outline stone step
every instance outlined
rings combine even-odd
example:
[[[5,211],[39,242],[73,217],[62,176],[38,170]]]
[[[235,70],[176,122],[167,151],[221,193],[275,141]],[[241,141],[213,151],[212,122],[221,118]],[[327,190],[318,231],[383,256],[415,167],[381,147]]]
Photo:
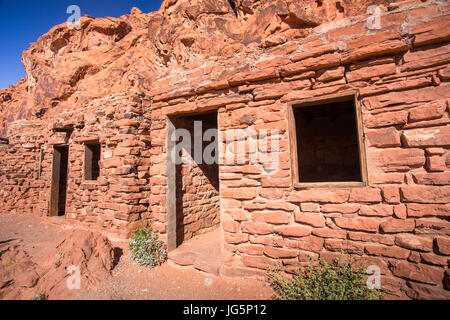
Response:
[[[187,266],[191,266],[196,269],[211,274],[218,275],[220,271],[221,265],[220,230],[217,229],[210,232],[203,234],[197,236],[184,242],[177,248],[168,254],[168,259],[174,264],[185,267]]]
[[[194,265],[194,263],[197,257],[197,253],[186,251],[188,252],[182,251],[178,251],[177,250],[170,252],[168,255],[168,259],[175,263],[176,264],[182,266],[187,266]]]
[[[221,261],[220,257],[207,255],[196,252],[188,251],[177,249],[169,253],[168,258],[171,262],[177,265],[185,267],[186,266],[191,266],[198,270],[205,272],[210,274],[219,275],[221,265]]]
[[[218,276],[220,272],[221,265],[221,261],[215,257],[211,257],[200,255],[195,259],[194,264],[194,268],[201,271]]]

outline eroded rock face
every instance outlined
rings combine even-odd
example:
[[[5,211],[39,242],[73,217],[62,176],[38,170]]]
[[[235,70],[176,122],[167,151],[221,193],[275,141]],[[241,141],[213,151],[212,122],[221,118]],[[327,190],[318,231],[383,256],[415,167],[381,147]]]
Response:
[[[80,287],[89,288],[108,276],[114,265],[114,252],[111,244],[108,239],[99,233],[80,230],[73,230],[68,232],[65,238],[57,245],[55,249],[45,260],[47,264],[38,264],[32,260],[28,254],[16,245],[3,245],[0,249],[0,299],[30,299],[40,292],[44,298],[53,299],[62,299],[70,296],[71,292],[67,285],[70,270],[74,275],[72,268],[77,266],[80,273]]]
[[[147,14],[134,7],[130,14],[115,18],[103,18],[81,17],[81,30],[71,30],[64,24],[56,26],[42,36],[23,53],[22,60],[27,77],[6,89],[0,90],[0,135],[5,136],[8,123],[18,119],[44,118],[68,108],[77,108],[96,98],[133,88],[139,91],[149,90],[156,77],[166,74],[174,67],[191,68],[210,59],[228,58],[248,48],[256,54],[258,46],[268,47],[308,35],[313,27],[350,16],[364,13],[370,4],[388,4],[383,0],[363,1],[309,0],[305,1],[287,0],[165,0],[159,11]]]

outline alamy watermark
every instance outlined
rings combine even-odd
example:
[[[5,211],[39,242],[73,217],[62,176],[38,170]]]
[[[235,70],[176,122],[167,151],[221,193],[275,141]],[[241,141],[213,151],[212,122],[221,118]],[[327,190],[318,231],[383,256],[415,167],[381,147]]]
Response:
[[[67,14],[71,14],[67,20],[66,22],[69,29],[72,30],[74,29],[79,30],[81,29],[81,20],[80,22],[81,15],[81,10],[79,6],[77,5],[70,5],[69,7],[68,5],[66,12]]]
[[[380,267],[375,265],[372,265],[367,268],[367,274],[369,274],[368,278],[367,279],[366,284],[369,289],[381,289],[381,271]]]
[[[194,128],[193,132],[183,128],[178,128],[173,130],[170,136],[170,141],[173,146],[169,152],[172,162],[177,165],[190,163],[191,159],[199,165],[203,164],[210,165],[214,164],[227,165],[260,165],[266,174],[271,174],[279,169],[280,140],[281,136],[279,130],[272,130],[236,129],[227,130],[220,132],[216,129],[208,129],[203,132],[203,125],[202,121],[194,121]]]
[[[69,276],[66,281],[66,285],[69,290],[79,290],[81,287],[81,274],[80,267],[78,266],[72,265],[67,268],[67,273]]]
[[[367,19],[366,25],[368,29],[373,30],[377,30],[381,29],[381,12],[382,12],[380,7],[376,5],[370,5],[367,9],[366,14],[370,15]]]

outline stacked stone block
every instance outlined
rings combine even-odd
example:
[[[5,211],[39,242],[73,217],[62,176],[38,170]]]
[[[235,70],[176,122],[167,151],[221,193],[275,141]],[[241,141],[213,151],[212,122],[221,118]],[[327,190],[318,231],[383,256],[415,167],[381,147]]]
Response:
[[[450,81],[449,5],[446,1],[408,2],[390,5],[388,10],[380,15],[380,29],[368,28],[368,14],[316,26],[309,36],[297,40],[249,46],[245,51],[228,58],[215,57],[190,69],[173,66],[155,82],[152,90],[144,97],[136,93],[107,97],[80,109],[55,116],[54,121],[44,120],[48,130],[36,128],[29,136],[24,130],[24,142],[10,136],[11,145],[0,151],[2,166],[2,199],[5,211],[32,212],[38,202],[41,214],[47,214],[52,145],[66,138],[52,131],[53,127],[71,125],[75,128],[69,139],[70,153],[68,219],[126,236],[135,225],[151,217],[154,229],[166,243],[168,226],[167,197],[167,116],[218,110],[218,131],[241,129],[245,131],[278,130],[280,143],[278,171],[269,172],[263,163],[250,163],[248,151],[240,155],[248,161],[219,164],[220,225],[223,239],[222,275],[263,275],[267,267],[281,264],[288,273],[322,258],[331,262],[343,251],[381,269],[383,288],[391,298],[449,298],[450,224],[448,220],[450,197],[450,134],[449,117]],[[292,152],[289,142],[288,112],[289,104],[303,99],[342,94],[350,91],[359,93],[357,106],[362,114],[364,149],[367,159],[368,185],[360,187],[295,188],[292,176]],[[95,183],[82,181],[82,142],[97,136],[102,147],[101,176]],[[41,179],[36,161],[41,147],[44,151]],[[219,143],[224,144],[224,135]]]
[[[220,190],[221,222],[224,238],[223,274],[262,274],[267,267],[281,263],[286,271],[291,272],[320,258],[330,261],[340,256],[341,251],[362,258],[366,263],[381,267],[383,286],[392,297],[405,298],[448,297],[449,227],[448,221],[450,196],[449,171],[449,58],[448,5],[443,3],[413,4],[389,11],[381,16],[381,30],[368,30],[366,16],[346,21],[338,26],[332,24],[320,26],[307,38],[264,49],[253,48],[254,54],[240,54],[230,59],[189,71],[177,70],[162,79],[153,91],[152,138],[161,141],[154,159],[165,155],[166,115],[219,110],[219,131],[238,129],[278,129],[280,134],[279,170],[271,175],[266,174],[261,165],[249,163],[220,165]],[[363,129],[369,186],[349,188],[294,188],[291,170],[292,166],[288,138],[287,108],[289,103],[312,97],[324,97],[349,91],[358,91],[363,121]],[[151,187],[161,195],[154,204],[161,222],[165,223],[163,190],[166,184],[164,163],[160,162]]]

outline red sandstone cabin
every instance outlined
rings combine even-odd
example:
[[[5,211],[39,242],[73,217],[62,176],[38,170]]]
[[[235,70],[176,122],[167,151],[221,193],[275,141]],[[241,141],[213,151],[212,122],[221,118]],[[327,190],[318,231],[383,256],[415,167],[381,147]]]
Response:
[[[342,250],[380,267],[385,288],[392,297],[449,298],[450,213],[450,128],[449,124],[450,74],[450,4],[446,1],[310,1],[199,1],[194,2],[165,0],[159,12],[144,14],[135,8],[130,15],[108,19],[81,18],[83,32],[68,29],[64,24],[53,28],[22,54],[27,77],[14,86],[0,91],[0,185],[0,211],[19,214],[27,212],[125,239],[141,221],[149,220],[167,245],[171,261],[215,274],[234,275],[264,274],[266,268],[281,261],[287,272],[318,258],[333,260]],[[177,129],[194,134],[196,121],[201,121],[200,136],[210,129],[218,130],[218,140],[197,145],[202,155],[211,143],[221,151],[227,150],[226,132],[239,132],[235,142],[242,141],[245,147],[234,160],[212,164],[196,163],[193,150],[181,151],[189,161],[177,164],[171,156],[177,145],[169,138]],[[247,132],[273,131],[278,143],[276,168],[258,159],[263,148],[250,149],[251,136]],[[199,258],[195,249],[205,253]]]

